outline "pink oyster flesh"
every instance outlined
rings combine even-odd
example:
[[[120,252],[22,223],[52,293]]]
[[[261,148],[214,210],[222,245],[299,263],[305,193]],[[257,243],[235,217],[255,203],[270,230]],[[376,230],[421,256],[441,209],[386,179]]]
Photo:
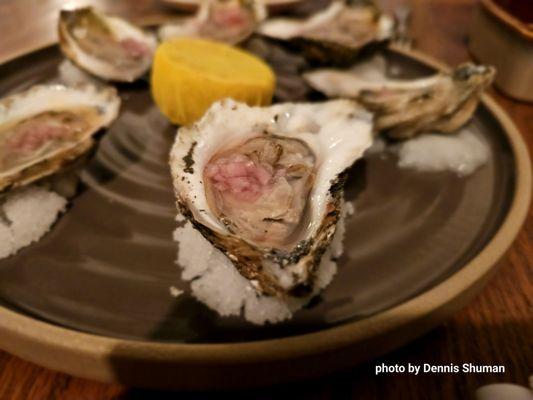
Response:
[[[145,57],[150,54],[150,48],[144,43],[140,41],[136,40],[132,38],[128,38],[120,41],[119,43],[122,48],[125,52],[128,57],[136,59]]]
[[[204,168],[204,179],[208,202],[212,210],[231,232],[250,242],[263,247],[284,247],[294,244],[300,230],[305,228],[305,213],[315,174],[315,157],[307,145],[299,140],[269,136],[255,138],[215,155]]]
[[[0,167],[5,171],[39,158],[55,151],[60,146],[70,143],[75,144],[82,140],[82,135],[88,130],[88,120],[94,111],[81,109],[79,113],[67,112],[46,112],[20,122],[0,132]]]

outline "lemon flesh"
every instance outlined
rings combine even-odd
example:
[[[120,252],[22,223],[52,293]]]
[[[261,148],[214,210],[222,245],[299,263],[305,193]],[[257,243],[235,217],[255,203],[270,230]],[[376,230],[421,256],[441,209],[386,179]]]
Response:
[[[151,81],[152,95],[161,112],[175,124],[188,125],[199,120],[214,101],[229,98],[252,105],[270,105],[275,85],[275,76],[270,67],[258,58],[249,53],[224,44],[198,39],[175,39],[161,44],[157,49],[152,69]]]

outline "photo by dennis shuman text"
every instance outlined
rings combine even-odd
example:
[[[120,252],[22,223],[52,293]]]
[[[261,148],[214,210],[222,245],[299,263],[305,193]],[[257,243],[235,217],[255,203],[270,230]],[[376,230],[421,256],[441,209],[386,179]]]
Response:
[[[375,375],[384,374],[400,373],[419,374],[458,373],[489,373],[498,374],[505,373],[505,365],[488,365],[468,363],[456,364],[436,365],[427,363],[413,364],[415,363],[401,364],[388,364],[383,363],[375,365]]]

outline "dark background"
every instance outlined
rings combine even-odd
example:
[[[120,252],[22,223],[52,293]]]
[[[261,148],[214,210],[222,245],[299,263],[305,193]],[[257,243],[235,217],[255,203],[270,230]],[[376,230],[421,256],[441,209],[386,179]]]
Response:
[[[317,380],[229,394],[234,399],[304,398],[309,399],[351,398],[372,399],[470,399],[479,386],[495,382],[511,382],[528,386],[528,376],[533,373],[532,313],[533,213],[531,209],[526,223],[494,277],[480,295],[467,307],[446,323],[419,339],[397,351],[353,369]],[[219,397],[221,393],[166,393],[98,383],[50,371],[0,352],[0,399],[107,399],[212,398]],[[416,41],[417,48],[451,64],[456,64],[470,58],[467,49],[467,35],[476,0],[412,0],[411,34]],[[53,39],[57,7],[66,2],[57,0],[0,0],[1,59],[16,49],[21,51]],[[443,365],[470,362],[477,364],[503,364],[506,368],[505,374],[446,374],[417,376],[404,374],[374,375],[374,366],[382,362],[388,364],[427,363]],[[135,18],[140,17],[157,19],[165,10],[152,0],[120,1],[101,1],[94,1],[109,11]],[[510,115],[524,135],[530,151],[533,147],[533,106],[512,101],[496,92],[491,92]],[[390,10],[404,2],[396,0],[382,0],[384,7]]]

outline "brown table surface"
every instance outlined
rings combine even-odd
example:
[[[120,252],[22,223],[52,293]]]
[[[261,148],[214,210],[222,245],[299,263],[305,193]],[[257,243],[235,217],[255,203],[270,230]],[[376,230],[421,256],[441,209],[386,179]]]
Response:
[[[399,350],[350,370],[317,380],[251,391],[232,393],[233,398],[298,398],[317,399],[342,398],[380,399],[469,399],[479,386],[494,382],[513,382],[527,386],[529,375],[533,374],[533,320],[532,308],[533,288],[532,282],[533,262],[533,209],[530,210],[527,221],[494,277],[480,295],[468,306],[443,325]],[[74,377],[42,368],[0,351],[0,399],[74,399],[215,398],[215,393],[173,393],[136,389],[114,384],[104,384]],[[411,32],[418,48],[451,64],[457,64],[470,58],[466,47],[468,31],[475,3],[475,0],[411,0],[412,10]],[[57,9],[65,0],[1,0],[0,5],[0,60],[15,49],[27,49],[54,39],[54,27]],[[404,374],[374,376],[374,366],[381,362],[392,364],[423,363],[445,365],[469,362],[480,364],[501,364],[506,366],[505,374],[457,374],[416,376]],[[93,2],[110,11],[123,14],[129,17],[157,18],[166,11],[153,0],[110,1],[98,0]],[[494,96],[510,115],[524,136],[531,154],[533,147],[533,105],[513,101],[493,91]],[[399,4],[399,0],[381,0],[386,9],[390,9]]]

